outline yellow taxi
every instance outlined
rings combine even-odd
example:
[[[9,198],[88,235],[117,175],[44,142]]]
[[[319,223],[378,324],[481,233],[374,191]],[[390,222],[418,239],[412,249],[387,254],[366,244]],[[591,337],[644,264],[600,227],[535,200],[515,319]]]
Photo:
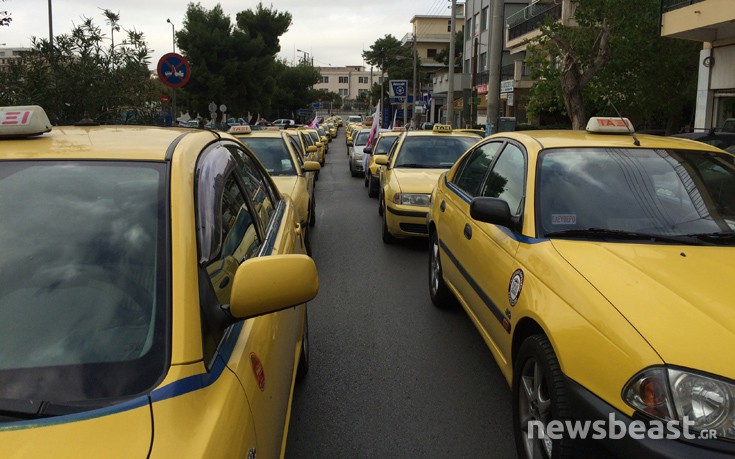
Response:
[[[382,239],[386,244],[394,243],[398,239],[427,236],[426,218],[429,208],[429,199],[440,175],[452,166],[464,152],[478,141],[477,135],[467,133],[454,133],[450,125],[435,124],[432,131],[407,131],[394,143],[389,155],[376,155],[375,163],[381,167],[379,173],[379,213],[382,217]]]
[[[248,125],[231,127],[228,132],[233,135],[250,148],[266,169],[281,193],[289,196],[297,209],[302,233],[307,249],[307,254],[311,254],[310,241],[308,226],[314,226],[316,221],[316,198],[314,190],[314,176],[308,173],[317,171],[321,168],[316,161],[303,161],[298,153],[298,147],[285,130],[271,129],[253,131]]]
[[[458,301],[475,324],[512,389],[515,440],[519,457],[572,457],[583,452],[585,457],[735,457],[735,182],[735,157],[715,147],[687,140],[635,134],[629,121],[623,118],[591,118],[585,131],[532,131],[496,133],[477,144],[438,180],[427,219],[430,239],[429,288],[432,301],[441,308]]]
[[[401,131],[381,132],[374,144],[364,149],[365,154],[371,155],[365,173],[365,185],[368,189],[368,195],[371,197],[377,197],[379,188],[379,171],[380,167],[375,161],[375,157],[379,155],[387,155],[395,142],[400,135],[405,129]]]
[[[308,352],[306,303],[317,295],[318,279],[314,261],[305,254],[294,205],[281,194],[252,152],[227,133],[204,130],[134,126],[52,127],[40,106],[0,107],[0,211],[3,215],[0,304],[0,457],[148,458],[283,457],[295,380],[308,369]]]
[[[303,162],[304,161],[312,161],[319,162],[318,151],[311,138],[303,129],[288,128],[284,130],[294,141],[298,148],[298,152]],[[318,180],[319,170],[312,172],[308,172],[308,174],[312,175],[315,181]]]
[[[322,167],[325,163],[326,145],[326,139],[323,140],[317,129],[311,128],[307,128],[303,127],[299,128],[308,134],[311,140],[311,144],[317,147],[316,155],[316,159]]]

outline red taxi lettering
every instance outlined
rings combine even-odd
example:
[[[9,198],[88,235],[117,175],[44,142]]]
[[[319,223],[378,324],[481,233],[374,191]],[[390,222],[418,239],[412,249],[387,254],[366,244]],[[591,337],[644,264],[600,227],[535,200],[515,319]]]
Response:
[[[23,111],[14,111],[0,112],[0,125],[28,125],[30,122],[32,111],[28,110]]]
[[[615,118],[598,118],[598,122],[600,126],[607,127],[609,126],[614,127],[626,127],[627,125],[624,120]]]

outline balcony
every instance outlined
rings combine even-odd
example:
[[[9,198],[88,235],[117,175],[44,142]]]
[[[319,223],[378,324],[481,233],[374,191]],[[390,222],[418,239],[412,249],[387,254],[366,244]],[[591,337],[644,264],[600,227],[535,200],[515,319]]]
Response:
[[[704,1],[705,0],[662,0],[662,13],[665,13],[671,11],[697,3]]]
[[[508,42],[531,32],[539,28],[542,23],[549,18],[556,20],[561,20],[562,7],[561,3],[557,4],[539,3],[534,3],[512,15],[508,17],[507,21],[508,31]]]
[[[661,23],[661,36],[704,42],[716,42],[735,38],[735,10],[732,6],[733,0],[662,0],[661,7],[662,14]]]

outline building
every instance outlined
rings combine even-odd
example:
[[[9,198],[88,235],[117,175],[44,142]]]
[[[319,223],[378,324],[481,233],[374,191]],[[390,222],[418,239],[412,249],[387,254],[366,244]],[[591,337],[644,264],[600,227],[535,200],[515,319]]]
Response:
[[[726,125],[735,124],[735,11],[732,0],[661,0],[661,36],[698,41],[704,43],[700,53],[696,107],[694,130],[708,130],[714,128],[720,128]]]
[[[526,110],[530,90],[534,83],[530,76],[530,71],[526,63],[526,52],[529,42],[537,38],[540,34],[540,27],[549,17],[566,25],[574,25],[574,4],[569,0],[525,0],[526,6],[510,15],[506,16],[506,30],[505,34],[506,46],[512,58],[510,63],[511,67],[505,72],[506,76],[501,80],[501,109],[505,116],[512,117],[519,123],[525,123],[529,122]]]
[[[503,11],[504,23],[507,19],[528,6],[530,0],[466,0],[465,13],[463,57],[463,73],[470,75],[470,84],[463,92],[461,99],[455,99],[455,113],[461,113],[465,125],[484,125],[487,121],[487,93],[493,87],[503,87],[502,82],[513,78],[515,62],[518,57],[511,56],[505,39],[502,47],[501,68],[501,82],[490,84],[489,79],[489,48],[490,39],[493,35],[492,26],[492,13],[494,1],[503,1],[504,5]],[[504,117],[515,116],[514,110],[509,109],[507,96],[501,96],[500,111],[499,116]],[[513,107],[513,97],[511,96],[510,107]],[[526,122],[522,117],[521,122]]]
[[[30,51],[30,48],[0,48],[0,72],[4,72],[7,71],[12,61],[21,57],[24,52]]]
[[[359,64],[355,66],[337,67],[316,67],[320,73],[320,81],[313,88],[320,91],[337,93],[343,98],[343,107],[348,110],[353,109],[364,110],[368,108],[371,101],[367,100],[372,83],[378,83],[382,82],[379,70],[367,69]]]

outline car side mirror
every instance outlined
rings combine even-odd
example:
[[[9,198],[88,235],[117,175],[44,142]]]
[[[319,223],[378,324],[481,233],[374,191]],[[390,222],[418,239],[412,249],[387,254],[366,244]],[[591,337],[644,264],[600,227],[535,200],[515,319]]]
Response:
[[[347,147],[354,147],[354,145],[352,141],[350,140],[348,140],[347,143]]]
[[[474,197],[470,204],[470,215],[474,220],[506,227],[512,230],[515,230],[515,223],[511,214],[507,201],[498,198],[486,197]]]
[[[275,312],[307,302],[317,296],[319,286],[317,269],[313,259],[305,255],[295,254],[273,255],[248,259],[239,266],[234,277],[230,299],[229,312],[233,319],[239,320]]]
[[[313,145],[309,145],[308,147],[307,145],[307,152],[309,153],[313,153],[317,151],[317,147]]]
[[[367,154],[372,154],[373,152],[373,147],[371,144],[371,146],[363,148],[363,152]]]
[[[305,172],[308,172],[319,171],[321,167],[320,163],[316,161],[305,161],[302,168]]]
[[[387,166],[388,164],[388,156],[383,154],[379,155],[375,155],[375,163],[381,166]]]

